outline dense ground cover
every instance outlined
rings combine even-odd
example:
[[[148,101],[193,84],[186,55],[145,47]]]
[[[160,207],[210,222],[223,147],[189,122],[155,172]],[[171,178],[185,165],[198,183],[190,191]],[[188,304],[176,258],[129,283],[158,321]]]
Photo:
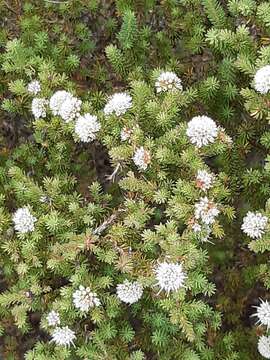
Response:
[[[270,183],[269,151],[270,145],[270,4],[266,1],[244,0],[132,0],[0,1],[0,101],[0,357],[7,359],[47,360],[82,359],[126,359],[241,360],[270,358],[270,341],[267,336],[270,323],[269,289],[270,285],[269,249]]]

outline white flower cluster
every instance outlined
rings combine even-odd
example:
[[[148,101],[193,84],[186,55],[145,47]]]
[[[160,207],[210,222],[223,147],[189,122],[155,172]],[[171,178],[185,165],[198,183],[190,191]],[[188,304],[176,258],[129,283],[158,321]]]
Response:
[[[167,71],[169,72],[162,72],[158,78],[155,83],[155,88],[156,86],[157,93],[169,91],[174,90],[183,90],[183,87],[180,79],[175,73],[171,72]]]
[[[270,336],[262,336],[259,338],[258,345],[258,351],[264,358],[269,359],[270,359]]]
[[[132,133],[132,130],[126,127],[124,127],[121,131],[120,135],[121,141],[127,141],[130,137]]]
[[[91,291],[89,287],[85,288],[85,287],[81,285],[78,290],[76,290],[73,294],[73,300],[74,306],[83,312],[88,312],[91,307],[98,306],[100,305],[100,301],[97,296],[97,294]]]
[[[119,93],[116,93],[110,97],[109,98],[107,103],[104,108],[104,111],[105,115],[110,115],[114,113],[118,116],[122,115],[126,113],[128,109],[130,109],[132,105],[132,98],[127,93],[123,92]]]
[[[134,154],[133,159],[133,160],[138,169],[142,171],[147,169],[147,168],[151,161],[151,157],[150,152],[146,150],[142,147],[141,147],[137,149],[136,150]]]
[[[258,323],[260,323],[262,325],[268,326],[267,327],[268,330],[270,327],[270,305],[268,301],[265,301],[261,300],[261,304],[258,306],[254,306],[257,310],[257,312],[251,316],[256,316],[258,319]]]
[[[69,122],[73,120],[77,117],[79,116],[80,109],[81,107],[82,101],[75,97],[70,93],[64,90],[59,90],[51,97],[49,102],[49,106],[54,116],[59,115],[65,122]]]
[[[12,220],[13,218],[14,226],[15,230],[20,233],[26,233],[31,232],[34,230],[34,226],[37,219],[32,215],[27,207],[22,207],[24,208],[19,208],[14,214]]]
[[[254,87],[256,91],[262,94],[266,94],[269,92],[270,88],[270,65],[266,65],[258,70],[255,75],[254,78]]]
[[[215,219],[218,215],[220,212],[217,208],[215,204],[206,197],[202,198],[201,197],[199,202],[195,204],[195,217],[197,220],[201,220],[205,225],[209,225],[214,223]]]
[[[41,90],[41,86],[39,81],[38,80],[34,80],[30,82],[27,87],[28,92],[34,95],[37,95]]]
[[[194,117],[189,121],[186,133],[190,140],[192,144],[193,144],[197,147],[200,148],[205,145],[207,145],[214,142],[218,134],[218,128],[215,122],[215,121],[208,117],[203,115],[204,116],[198,116]]]
[[[64,327],[56,327],[53,332],[52,335],[52,340],[50,340],[56,343],[56,345],[57,345],[69,347],[71,344],[74,345],[74,341],[76,337],[74,331],[69,328],[66,326]]]
[[[84,114],[86,115],[80,116],[79,116],[76,122],[75,127],[75,132],[78,136],[82,142],[89,142],[93,141],[96,137],[96,133],[100,130],[101,126],[99,122],[97,121],[97,117],[88,113]]]
[[[60,318],[59,313],[53,310],[47,315],[47,317],[46,318],[49,326],[53,326],[60,325]]]
[[[183,287],[184,287],[184,283],[186,278],[187,277],[185,272],[183,271],[183,267],[181,263],[169,263],[165,261],[165,262],[159,264],[154,270],[156,278],[157,282],[158,281],[157,285],[161,288],[160,289],[165,291],[169,294],[171,291],[175,291]]]
[[[250,237],[254,239],[257,238],[261,238],[267,225],[268,219],[267,217],[258,212],[251,212],[249,211],[245,217],[244,216],[243,222],[241,227],[242,231]]]
[[[142,285],[138,282],[137,281],[131,282],[127,280],[125,280],[122,284],[118,284],[116,289],[117,295],[121,301],[122,301],[128,304],[132,304],[136,302],[141,298],[143,293],[143,289]]]
[[[205,192],[211,188],[213,184],[214,178],[214,176],[206,171],[207,170],[199,170],[197,174],[196,181],[196,183],[197,187],[201,189]]]
[[[32,101],[31,109],[32,111],[33,116],[34,114],[35,119],[44,118],[46,117],[46,108],[48,104],[48,101],[44,98],[34,98]]]

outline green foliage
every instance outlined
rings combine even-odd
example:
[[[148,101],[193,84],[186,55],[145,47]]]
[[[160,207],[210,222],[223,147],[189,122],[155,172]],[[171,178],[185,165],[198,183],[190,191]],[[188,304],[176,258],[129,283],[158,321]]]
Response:
[[[269,250],[270,194],[270,95],[260,93],[255,87],[254,76],[257,70],[270,63],[270,4],[265,1],[243,0],[191,0],[167,1],[141,0],[42,2],[31,0],[24,4],[0,1],[1,20],[0,43],[0,93],[1,97],[0,142],[0,334],[3,338],[0,347],[0,358],[8,359],[45,360],[101,359],[116,360],[170,359],[197,360],[237,360],[260,359],[257,349],[257,335],[270,333],[264,326],[257,328],[255,319],[251,315],[260,298],[267,299],[270,286]],[[46,116],[33,116],[32,101],[35,97],[48,100],[59,90],[65,90],[82,101],[79,113],[95,115],[101,127],[92,140],[84,143],[76,130],[78,114],[66,121],[46,103]],[[211,116],[218,126],[215,139],[206,146],[196,147],[187,134],[188,122],[197,115]],[[161,262],[181,263],[186,276],[184,286],[168,294],[158,286],[155,270]],[[61,326],[68,326],[75,334],[74,347],[57,346],[52,339],[54,328],[48,323],[47,316],[52,309],[60,314]],[[259,212],[269,220],[260,237],[251,238],[240,229],[247,211]],[[74,306],[73,295],[80,286],[89,287],[100,299],[100,306],[93,306],[86,314]],[[124,280],[138,281],[143,289],[143,296],[133,304],[126,304],[118,297],[116,289]],[[120,114],[105,114],[104,107],[113,93],[125,92],[132,97],[132,106]],[[13,217],[16,210],[26,206],[36,220],[31,231],[25,233],[15,230]],[[182,88],[166,88],[166,83],[159,86],[167,91],[157,91],[159,78],[166,71],[175,73],[181,80]],[[197,212],[201,198],[209,198],[207,210],[217,209],[218,213],[209,224],[201,220]],[[213,175],[211,186],[206,190],[197,175],[202,169]],[[41,91],[36,95],[29,92],[28,85],[33,79],[41,83]],[[143,161],[147,166],[141,169],[136,160],[137,149],[144,149]]]

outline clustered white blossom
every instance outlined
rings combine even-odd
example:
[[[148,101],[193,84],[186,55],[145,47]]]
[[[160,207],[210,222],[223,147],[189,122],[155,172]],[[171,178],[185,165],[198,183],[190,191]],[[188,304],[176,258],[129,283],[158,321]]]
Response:
[[[201,220],[204,224],[209,225],[214,223],[215,219],[218,215],[220,212],[217,208],[215,204],[206,197],[200,198],[200,201],[195,204],[195,217],[197,220]]]
[[[262,94],[265,94],[269,92],[270,88],[270,65],[266,65],[258,70],[256,73],[254,77],[254,87],[256,91]]]
[[[100,305],[100,301],[98,298],[96,293],[91,291],[89,287],[85,287],[81,285],[78,290],[76,290],[73,294],[73,300],[74,306],[83,312],[88,312],[91,307],[98,306]]]
[[[37,95],[41,90],[41,86],[39,81],[38,80],[34,80],[30,82],[27,87],[28,92],[34,95]]]
[[[207,170],[199,170],[197,174],[196,181],[196,183],[197,187],[201,189],[206,192],[207,190],[211,188],[213,184],[214,176],[206,171]]]
[[[37,219],[32,215],[27,207],[22,207],[24,208],[19,208],[14,214],[12,220],[13,218],[14,226],[15,230],[20,233],[26,233],[31,232],[34,230],[34,226]]]
[[[44,98],[34,98],[32,101],[31,109],[32,111],[33,116],[34,114],[35,119],[44,118],[46,117],[46,107],[48,103],[48,101]]]
[[[146,150],[142,147],[139,147],[135,152],[133,158],[133,160],[135,164],[138,168],[140,170],[146,170],[151,161],[151,157],[150,152]]]
[[[183,269],[183,267],[181,263],[169,263],[165,261],[165,262],[160,263],[154,270],[155,275],[158,282],[157,284],[160,288],[160,289],[165,291],[168,293],[172,291],[176,291],[182,287],[184,287],[184,283],[187,276]]]
[[[122,93],[116,93],[110,97],[109,98],[107,103],[104,108],[104,111],[105,115],[110,115],[114,113],[118,116],[122,115],[126,113],[128,109],[130,109],[132,105],[132,100],[131,96],[124,92],[120,92]]]
[[[58,90],[50,99],[49,106],[54,116],[59,115],[65,122],[69,122],[73,120],[77,117],[79,116],[79,114],[82,102],[81,100],[75,97],[70,93],[64,90]]]
[[[125,141],[129,139],[132,133],[132,132],[133,131],[125,126],[121,131],[120,135],[121,141]]]
[[[255,239],[256,238],[261,238],[264,233],[268,220],[267,216],[263,216],[260,212],[251,212],[249,211],[245,217],[244,216],[243,222],[241,227],[242,231],[250,237]]]
[[[207,116],[202,115],[204,116],[198,116],[194,117],[189,121],[186,133],[190,140],[192,144],[193,144],[197,147],[200,148],[205,145],[207,145],[214,142],[218,134],[218,128],[214,120],[213,120]]]
[[[49,326],[53,326],[60,325],[60,318],[59,313],[53,310],[51,311],[50,311],[46,318]]]
[[[132,304],[136,302],[141,298],[143,293],[143,289],[142,285],[138,282],[137,281],[131,282],[127,280],[125,280],[122,284],[118,284],[116,289],[117,295],[121,301],[122,301],[128,304]]]
[[[99,122],[98,123],[97,118],[95,115],[91,115],[88,113],[84,114],[86,115],[80,116],[79,116],[75,124],[75,132],[78,136],[82,142],[89,142],[93,141],[96,137],[96,133],[100,130],[101,126]]]
[[[173,72],[168,72],[162,72],[158,78],[155,83],[155,88],[156,86],[157,93],[164,92],[171,90],[183,90],[183,87],[180,78]]]
[[[268,330],[270,327],[270,305],[268,301],[267,300],[265,301],[261,300],[261,304],[258,306],[254,306],[257,310],[257,312],[251,316],[256,316],[258,319],[258,323],[261,323],[259,324],[267,326]]]
[[[261,355],[265,358],[268,359],[270,359],[270,336],[262,336],[259,338],[258,345],[258,350]]]
[[[69,328],[70,327],[64,326],[66,327],[56,327],[53,332],[52,335],[52,341],[56,343],[56,345],[64,346],[69,347],[72,343],[74,346],[74,341],[76,337],[74,331]]]

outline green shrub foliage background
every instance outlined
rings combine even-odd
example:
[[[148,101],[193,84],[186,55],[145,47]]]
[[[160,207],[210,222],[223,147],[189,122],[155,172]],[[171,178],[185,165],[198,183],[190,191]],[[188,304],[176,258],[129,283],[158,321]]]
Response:
[[[257,350],[258,335],[267,334],[267,329],[256,324],[252,307],[269,298],[270,277],[269,256],[270,245],[269,230],[261,239],[251,240],[241,230],[242,219],[248,211],[259,211],[269,217],[270,213],[270,129],[270,94],[261,95],[253,88],[253,79],[257,70],[270,63],[270,4],[266,1],[244,0],[136,0],[0,1],[0,99],[0,253],[0,353],[3,359],[51,360],[126,360],[160,359],[165,360],[249,360],[262,359]],[[102,127],[95,140],[85,145],[74,134],[74,122],[67,123],[49,112],[45,118],[35,120],[31,112],[32,97],[26,89],[32,79],[40,80],[42,97],[49,99],[57,90],[67,90],[82,100],[82,112],[96,115]],[[208,170],[215,174],[214,185],[206,195],[217,204],[220,212],[213,225],[209,242],[202,241],[192,229],[191,220],[194,214],[194,206],[204,194],[196,185],[197,170]],[[187,123],[196,115],[208,115],[225,130],[215,143],[199,149],[191,144],[186,134]],[[159,291],[153,270],[158,263],[166,260],[182,263],[187,275],[185,287],[168,295]],[[45,317],[53,309],[59,312],[62,324],[76,332],[75,346],[67,347],[56,346],[51,340],[51,331]],[[73,306],[72,295],[80,285],[88,286],[98,294],[101,304],[84,315]],[[103,110],[110,94],[126,91],[132,98],[132,108],[121,116],[105,116]],[[116,295],[116,286],[126,279],[139,281],[144,289],[142,298],[133,305],[123,304]],[[12,220],[13,212],[27,205],[37,220],[33,233],[20,234],[15,231]],[[182,79],[183,91],[156,93],[155,81],[162,71],[173,71]],[[132,160],[135,149],[142,146],[150,152],[151,160],[146,172],[139,171]],[[120,133],[124,126],[133,130],[129,141],[121,142]]]

